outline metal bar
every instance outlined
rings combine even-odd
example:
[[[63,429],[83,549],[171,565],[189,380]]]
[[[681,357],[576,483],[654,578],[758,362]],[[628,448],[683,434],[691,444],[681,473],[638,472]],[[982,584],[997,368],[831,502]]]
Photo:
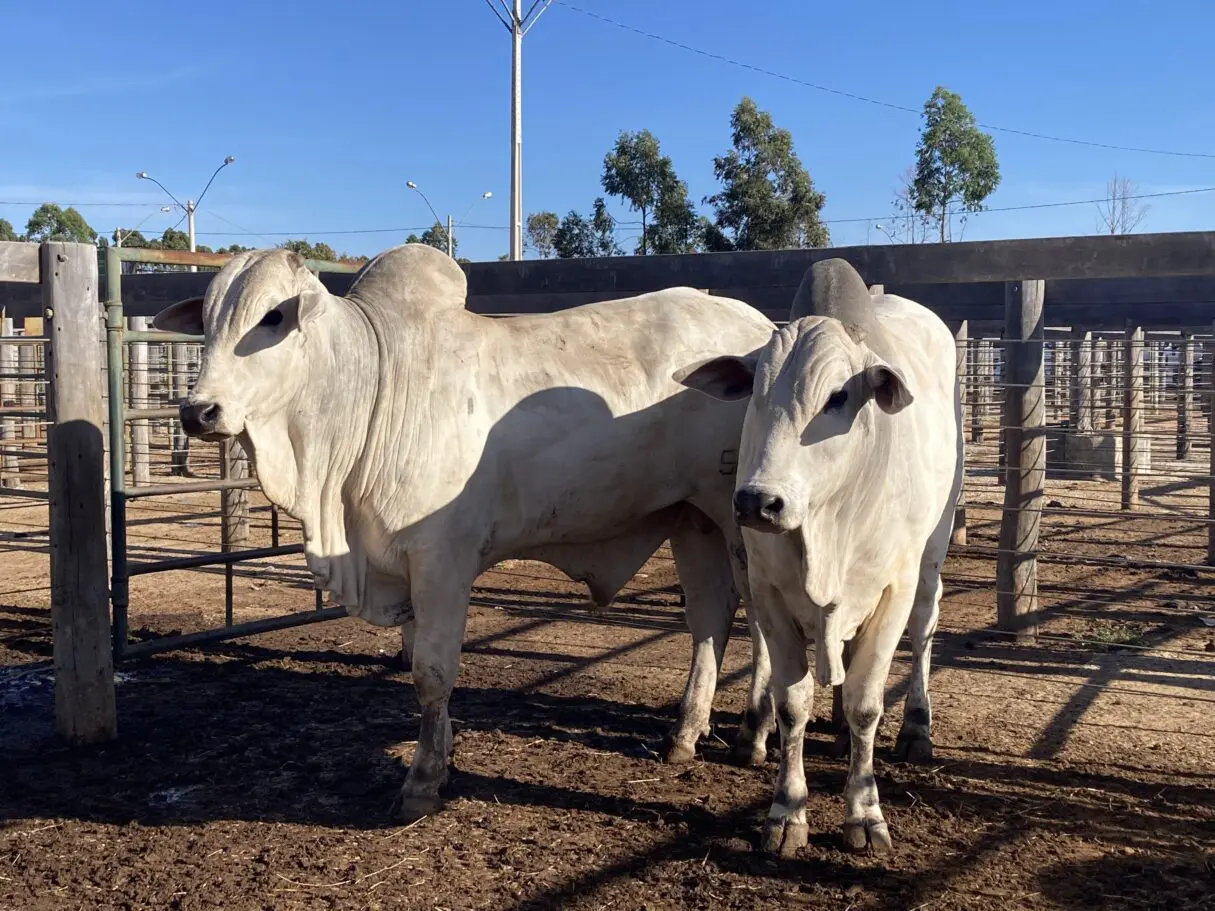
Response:
[[[5,408],[0,408],[0,415],[11,418],[18,418],[47,421],[47,414],[43,411],[22,411]]]
[[[126,646],[128,633],[129,579],[127,561],[124,444],[125,423],[123,417],[125,403],[123,383],[124,329],[123,304],[121,294],[121,248],[109,247],[106,252],[107,281],[106,321],[110,475],[111,567],[111,592],[113,649],[115,660],[119,660]]]
[[[27,490],[8,487],[0,487],[0,499],[7,497],[11,497],[42,500],[49,500],[49,493],[45,491]]]
[[[140,342],[161,343],[177,342],[194,343],[202,343],[205,337],[184,333],[180,333],[152,330],[140,330],[138,331],[128,331],[125,338],[128,343]]]
[[[217,554],[209,554],[198,556],[129,564],[127,575],[132,577],[154,573],[212,566],[227,565],[243,561],[304,553],[302,544],[269,548],[258,548]]]
[[[124,496],[128,499],[136,499],[157,496],[165,496],[182,493],[210,492],[235,489],[253,489],[259,487],[259,482],[256,478],[242,479],[187,482],[176,484],[167,484],[144,487],[135,487],[124,490]]]
[[[48,337],[40,336],[7,336],[5,337],[0,337],[0,345],[46,344],[51,340]]]
[[[270,508],[271,514],[271,532],[272,546],[279,547],[279,520],[277,507],[272,503]]]
[[[131,660],[146,657],[159,653],[184,648],[189,646],[222,641],[240,637],[342,618],[348,615],[344,607],[331,607],[316,611],[310,611],[251,621],[222,628],[143,642],[124,648],[120,660]]]
[[[165,407],[163,408],[150,408],[128,409],[124,410],[124,421],[129,422],[141,420],[155,420],[176,419],[180,412],[178,407]]]
[[[5,456],[11,456],[21,458],[30,458],[43,459],[47,457],[47,451],[0,448],[0,455]]]
[[[0,375],[0,379],[7,381],[41,382],[47,379],[45,372],[28,374],[2,372]]]
[[[222,254],[126,247],[120,248],[111,247],[107,249],[107,260],[109,250],[116,250],[116,262],[129,262],[183,265],[210,265],[222,267],[228,260],[232,258],[232,254]]]

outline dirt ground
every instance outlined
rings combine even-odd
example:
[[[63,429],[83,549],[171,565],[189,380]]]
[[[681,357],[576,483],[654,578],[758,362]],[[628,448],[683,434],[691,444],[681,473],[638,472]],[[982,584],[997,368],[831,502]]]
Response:
[[[54,737],[44,504],[0,498],[0,909],[180,909],[600,908],[1023,909],[1215,909],[1215,656],[1211,572],[1176,568],[1205,559],[1206,485],[1163,476],[1181,467],[1161,461],[1144,485],[1143,518],[1102,516],[1118,507],[1116,485],[1050,483],[1043,537],[1041,639],[1023,646],[995,633],[994,557],[1003,492],[984,471],[996,452],[977,447],[968,492],[969,541],[951,556],[932,673],[935,758],[922,766],[892,761],[910,655],[903,646],[892,671],[877,757],[878,787],[895,844],[889,856],[852,855],[840,843],[846,763],[828,755],[830,692],[816,692],[816,727],[807,735],[811,843],[792,860],[772,860],[757,849],[777,766],[742,770],[726,762],[748,683],[749,646],[740,612],[715,705],[713,734],[691,766],[666,766],[655,758],[682,691],[691,651],[668,552],[660,550],[603,618],[585,610],[583,589],[543,564],[507,563],[484,575],[475,593],[452,711],[457,742],[447,808],[406,828],[388,814],[412,752],[419,717],[409,673],[399,669],[399,635],[348,618],[163,655],[119,668],[120,739],[106,746],[68,750]],[[222,569],[141,576],[132,583],[131,636],[143,639],[223,625]],[[131,556],[136,561],[213,551],[218,540],[217,494],[148,499],[132,505]],[[233,576],[237,621],[312,608],[312,593],[299,556],[241,564]],[[268,544],[269,513],[255,495],[251,544]],[[299,540],[294,524],[283,520],[284,542]],[[1205,450],[1186,471],[1205,471]]]

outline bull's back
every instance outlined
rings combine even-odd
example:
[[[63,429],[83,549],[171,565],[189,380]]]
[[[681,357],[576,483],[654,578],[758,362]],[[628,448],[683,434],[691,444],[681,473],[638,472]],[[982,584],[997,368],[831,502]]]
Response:
[[[723,354],[745,355],[766,343],[774,327],[763,315],[741,302],[714,297],[689,289],[672,289],[636,297],[588,305],[551,315],[497,320],[485,340],[491,355],[481,379],[484,393],[497,400],[485,404],[499,413],[485,448],[493,451],[494,483],[505,495],[500,502],[506,518],[516,519],[521,538],[581,535],[611,523],[637,517],[703,492],[707,484],[719,486],[727,498],[732,479],[720,471],[723,450],[737,449],[746,402],[721,403],[682,387],[671,376],[685,364]]]

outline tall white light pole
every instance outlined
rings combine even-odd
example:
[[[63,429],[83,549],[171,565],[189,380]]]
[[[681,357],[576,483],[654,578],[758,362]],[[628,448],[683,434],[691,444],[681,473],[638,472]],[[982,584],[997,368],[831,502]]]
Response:
[[[448,256],[454,259],[454,232],[452,216],[449,214],[446,219],[446,230],[447,252]],[[420,195],[434,216],[436,224],[442,224],[442,221],[428,199],[415,182],[407,181],[406,186]],[[478,201],[492,198],[492,191],[487,191],[471,204],[462,217],[461,222],[466,218]]]
[[[522,39],[549,6],[553,0],[535,0],[525,15],[521,11],[521,0],[511,0],[509,7],[506,0],[497,0],[506,15],[504,17],[492,0],[486,0],[491,10],[512,35],[511,159],[510,245],[509,260],[518,260],[522,258],[522,204],[521,200],[522,166],[521,65]]]
[[[184,205],[161,183],[145,171],[136,172],[136,178],[150,180],[161,188],[186,215],[187,220],[188,247],[190,252],[196,252],[195,233],[195,212],[216,176],[222,169],[235,161],[235,156],[227,156],[211,176],[203,190],[199,195],[198,200],[188,199]],[[187,268],[192,272],[197,272],[197,266],[191,265]]]

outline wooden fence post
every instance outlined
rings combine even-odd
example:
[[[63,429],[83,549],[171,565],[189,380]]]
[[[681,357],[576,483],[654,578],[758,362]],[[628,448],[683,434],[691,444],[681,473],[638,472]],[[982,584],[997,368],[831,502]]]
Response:
[[[249,533],[248,489],[227,489],[221,491],[221,546],[224,551],[230,551],[234,546],[247,543]],[[237,440],[228,440],[221,444],[221,478],[226,479],[245,479],[249,477],[248,457]]]
[[[35,346],[31,344],[20,344],[17,349],[18,353],[18,371],[21,376],[17,384],[18,392],[18,403],[21,411],[27,413],[34,412],[37,408],[36,384],[31,378],[37,371]],[[38,421],[35,417],[26,416],[19,419],[18,423],[21,428],[21,438],[28,440],[38,439],[40,430]]]
[[[1073,344],[1073,357],[1071,366],[1072,382],[1070,425],[1074,432],[1088,432],[1092,430],[1092,333],[1076,329]]]
[[[144,409],[149,408],[148,345],[145,341],[128,345],[129,408],[134,409]],[[131,422],[131,466],[133,483],[137,486],[150,484],[150,447],[149,443],[150,429],[147,419]],[[148,321],[146,317],[128,317],[128,326],[131,331],[143,332],[147,330]]]
[[[105,390],[102,385],[102,358],[98,338],[101,310],[98,301],[97,248],[88,244],[54,242],[41,245],[42,298],[50,340],[47,344],[48,408],[48,468],[51,596],[56,727],[61,737],[73,745],[109,741],[118,735],[109,609],[105,527],[104,463]]]
[[[1178,352],[1179,358],[1177,378],[1177,428],[1176,459],[1181,460],[1188,460],[1192,453],[1192,444],[1191,421],[1193,417],[1194,383],[1194,347],[1191,332],[1183,330]]]
[[[960,423],[959,432],[963,432],[965,427],[968,395],[968,374],[967,367],[969,347],[968,332],[968,322],[964,319],[955,333],[956,355],[956,372],[958,383],[958,393],[961,404],[959,415]],[[963,545],[967,542],[966,508],[960,495],[955,509],[951,543]]]
[[[170,351],[168,385],[170,397],[169,406],[174,407],[186,396],[188,364],[187,359],[187,345],[183,343],[174,343],[168,346]],[[178,420],[171,423],[171,474],[182,477],[188,473],[188,438]]]
[[[981,381],[981,359],[982,355],[979,339],[968,339],[969,357],[968,381],[970,388],[970,439],[972,443],[982,442],[982,421],[983,407],[982,403],[983,389]]]
[[[1045,282],[1039,279],[1005,284],[1006,341],[1005,346],[1005,408],[1007,461],[1005,491],[997,566],[998,629],[1015,632],[1019,641],[1033,641],[1037,634],[1038,587],[1036,560],[1045,475],[1044,397],[1044,341],[1043,308]]]
[[[0,449],[5,450],[0,457],[0,486],[15,489],[21,488],[20,465],[17,450],[19,446],[16,419],[0,415]],[[17,407],[17,401],[15,376],[18,371],[18,357],[16,344],[0,342],[0,407]],[[5,316],[0,324],[0,337],[10,338],[14,336],[13,319]]]
[[[1127,329],[1124,360],[1121,496],[1121,508],[1126,511],[1139,506],[1140,468],[1143,462],[1143,450],[1147,440],[1143,433],[1144,409],[1144,334],[1142,328]]]
[[[1215,323],[1212,323],[1212,343],[1207,344],[1205,354],[1207,376],[1205,393],[1209,408],[1207,413],[1208,427],[1208,437],[1210,446],[1208,484],[1208,528],[1207,563],[1215,566]]]

